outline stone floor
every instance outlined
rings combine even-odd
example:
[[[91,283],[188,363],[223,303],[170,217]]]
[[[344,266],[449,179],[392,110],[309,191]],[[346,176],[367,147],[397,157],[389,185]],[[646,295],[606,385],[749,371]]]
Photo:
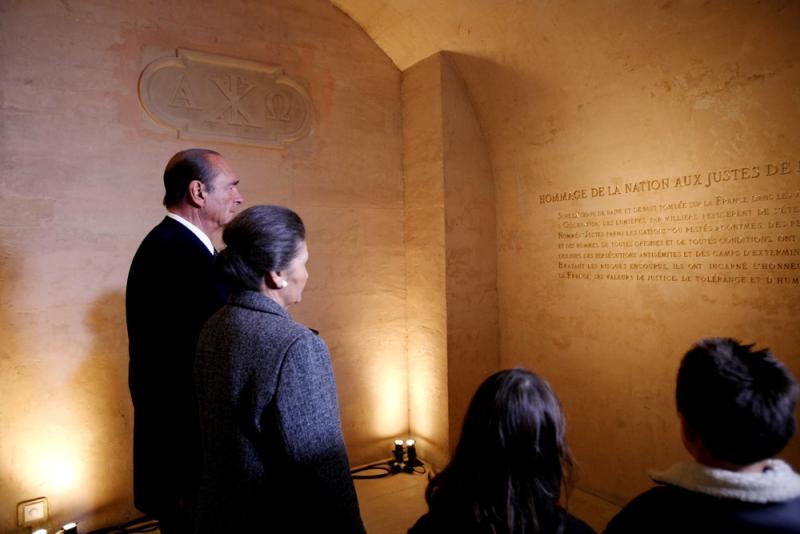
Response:
[[[399,473],[389,477],[377,479],[355,480],[355,485],[359,500],[362,517],[368,534],[405,534],[421,515],[427,511],[427,506],[424,499],[424,492],[427,485],[428,474],[417,474]]]

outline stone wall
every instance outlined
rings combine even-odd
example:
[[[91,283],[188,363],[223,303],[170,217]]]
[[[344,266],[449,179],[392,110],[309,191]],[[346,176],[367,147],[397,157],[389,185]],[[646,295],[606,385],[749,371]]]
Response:
[[[500,359],[502,368],[522,364],[547,377],[560,396],[568,417],[568,438],[579,464],[578,487],[585,490],[582,511],[598,530],[618,507],[651,484],[645,472],[688,458],[681,444],[673,396],[675,375],[681,355],[701,336],[724,335],[770,347],[800,376],[798,212],[800,205],[800,60],[799,3],[780,0],[707,1],[519,2],[515,0],[431,2],[424,0],[332,0],[360,23],[403,72],[435,53],[446,49],[464,80],[487,144],[496,191]],[[800,439],[794,439],[783,455],[800,466]]]
[[[419,453],[437,468],[445,466],[457,442],[466,408],[476,388],[498,365],[497,282],[494,183],[482,133],[463,80],[447,54],[436,54],[404,71],[402,83],[405,193],[409,396],[409,432],[420,442]]]
[[[285,204],[296,210],[307,223],[310,279],[302,303],[290,310],[297,319],[319,330],[330,347],[339,387],[343,426],[353,464],[388,456],[390,439],[407,431],[406,352],[400,75],[395,66],[353,22],[326,1],[188,2],[26,1],[3,2],[0,8],[0,185],[0,292],[3,304],[0,314],[0,466],[0,532],[14,532],[17,501],[42,496],[49,498],[52,526],[78,519],[83,532],[135,516],[131,503],[131,407],[127,389],[127,342],[124,318],[124,289],[129,263],[142,237],[163,217],[161,176],[167,159],[177,150],[204,145],[221,152],[239,175],[246,206],[261,203]],[[141,71],[151,60],[175,55],[176,47],[279,66],[308,90],[315,112],[311,133],[280,150],[182,137],[152,121],[141,107],[136,89]]]

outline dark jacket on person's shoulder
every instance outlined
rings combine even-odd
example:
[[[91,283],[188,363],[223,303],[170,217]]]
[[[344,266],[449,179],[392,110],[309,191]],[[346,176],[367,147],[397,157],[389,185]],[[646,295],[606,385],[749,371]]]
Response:
[[[323,340],[308,328],[294,321],[280,305],[258,292],[243,291],[231,295],[228,304],[210,318],[200,334],[195,362],[195,378],[203,451],[203,475],[197,500],[195,533],[200,534],[221,534],[245,532],[364,534],[364,530],[341,429],[337,391],[328,349]]]
[[[739,473],[711,468],[693,463],[676,464],[668,472],[651,475],[661,485],[647,491],[632,500],[607,526],[605,534],[651,533],[710,534],[746,533],[773,534],[800,534],[800,478],[786,463],[779,460],[771,460],[768,468],[762,473]]]

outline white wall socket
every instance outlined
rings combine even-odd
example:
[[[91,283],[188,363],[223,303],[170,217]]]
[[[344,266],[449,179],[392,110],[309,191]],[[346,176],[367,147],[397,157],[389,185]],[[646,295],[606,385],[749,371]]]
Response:
[[[46,496],[18,503],[18,526],[27,526],[45,521],[48,519],[48,506]]]

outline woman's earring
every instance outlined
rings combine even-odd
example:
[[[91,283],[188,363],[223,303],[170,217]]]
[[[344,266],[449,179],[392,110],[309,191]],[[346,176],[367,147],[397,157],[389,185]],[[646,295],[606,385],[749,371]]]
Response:
[[[282,279],[281,280],[279,284],[280,288],[284,288],[288,286],[288,282],[286,280]]]

